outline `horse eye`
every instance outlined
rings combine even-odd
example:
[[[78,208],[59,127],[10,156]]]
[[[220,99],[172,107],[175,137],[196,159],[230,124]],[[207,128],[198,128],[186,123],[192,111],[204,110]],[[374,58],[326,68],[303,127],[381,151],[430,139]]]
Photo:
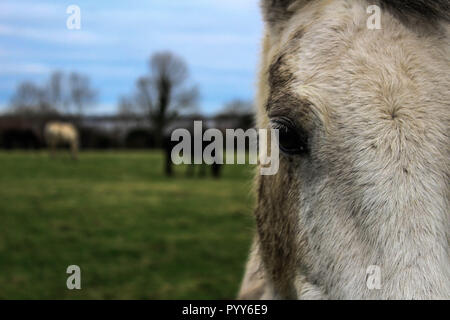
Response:
[[[303,155],[308,153],[308,137],[306,133],[303,129],[296,127],[291,121],[284,119],[273,121],[273,128],[279,130],[279,147],[282,152],[288,155]]]

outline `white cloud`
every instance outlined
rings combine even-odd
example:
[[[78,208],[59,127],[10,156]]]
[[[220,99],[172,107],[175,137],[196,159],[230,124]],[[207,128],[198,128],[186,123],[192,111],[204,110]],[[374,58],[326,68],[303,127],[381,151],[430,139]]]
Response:
[[[62,44],[85,45],[113,43],[113,39],[90,32],[81,30],[70,30],[62,28],[60,29],[53,28],[47,29],[38,29],[30,27],[20,27],[8,25],[0,25],[0,36],[5,36],[21,38]]]
[[[97,77],[106,77],[117,78],[135,76],[142,74],[145,70],[140,69],[135,66],[116,66],[113,68],[107,65],[99,65],[91,66],[87,65],[83,65],[76,69],[78,71],[87,74],[94,75]],[[67,70],[68,72],[71,70]]]
[[[254,37],[251,37],[251,35],[247,35],[227,33],[170,33],[162,36],[167,42],[177,43],[181,45],[190,43],[194,45],[199,43],[203,46],[218,46],[216,45],[225,46],[234,45],[239,46],[248,44],[254,42]]]
[[[59,15],[64,14],[65,10],[60,6],[52,4],[39,3],[33,2],[27,2],[7,1],[3,0],[0,4],[0,18],[19,19],[32,19],[34,18],[45,19],[57,17]]]
[[[44,74],[48,74],[51,70],[48,66],[43,64],[37,63],[12,64],[4,63],[5,64],[0,64],[0,74],[7,75],[31,74],[37,75]]]

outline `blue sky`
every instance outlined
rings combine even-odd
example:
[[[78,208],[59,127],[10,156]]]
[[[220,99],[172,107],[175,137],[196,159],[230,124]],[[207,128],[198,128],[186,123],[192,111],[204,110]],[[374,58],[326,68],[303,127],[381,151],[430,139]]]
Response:
[[[94,87],[99,90],[98,104],[92,109],[91,113],[112,113],[116,111],[118,98],[132,92],[136,78],[146,73],[150,53],[163,50],[171,50],[184,58],[188,64],[192,81],[199,86],[201,94],[200,109],[209,114],[216,112],[227,102],[235,98],[252,99],[254,95],[255,80],[262,29],[258,0],[147,0],[109,1],[103,0],[37,1],[1,0],[0,5],[0,112],[8,106],[10,98],[19,82],[27,80],[43,83],[51,72],[56,70],[81,72],[89,76]],[[74,4],[81,8],[81,30],[68,30],[65,22],[69,16],[66,12],[67,7]]]

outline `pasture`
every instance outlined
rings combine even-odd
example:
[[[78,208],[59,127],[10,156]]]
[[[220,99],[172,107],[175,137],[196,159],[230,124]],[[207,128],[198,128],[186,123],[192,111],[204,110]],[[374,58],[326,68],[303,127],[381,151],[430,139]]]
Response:
[[[234,299],[241,280],[252,235],[253,223],[251,212],[253,205],[251,167],[241,165],[223,166],[222,179],[186,177],[182,167],[175,167],[175,177],[167,178],[163,175],[163,158],[160,152],[81,152],[79,161],[71,161],[67,154],[51,160],[46,152],[0,152],[0,299]],[[66,267],[73,264],[81,267],[81,290],[68,290],[66,286]]]

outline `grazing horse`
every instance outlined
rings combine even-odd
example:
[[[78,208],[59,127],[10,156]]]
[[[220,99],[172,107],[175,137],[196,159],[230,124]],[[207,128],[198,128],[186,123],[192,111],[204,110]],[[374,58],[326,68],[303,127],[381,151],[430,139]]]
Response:
[[[69,123],[57,122],[50,122],[45,125],[44,134],[46,142],[50,150],[50,155],[54,156],[57,147],[61,145],[67,145],[70,147],[71,153],[73,159],[77,159],[78,153],[78,146],[79,142],[77,129],[73,125]]]
[[[257,230],[239,296],[246,299],[450,299],[450,212],[449,208],[450,184],[450,94],[449,27],[450,13],[448,0],[437,1],[389,0],[370,1],[362,0],[263,0],[262,5],[265,27],[257,101],[258,128],[279,128],[280,165],[276,175],[256,177],[257,202],[255,213]],[[368,28],[373,6],[377,6],[381,28]]]
[[[200,164],[196,164],[192,163],[188,165],[186,172],[186,176],[193,177],[195,174],[196,168],[198,168],[198,175],[205,178],[206,174],[207,165],[211,167],[211,174],[213,178],[220,178],[221,172],[222,164],[215,162],[209,165],[204,163]],[[165,135],[163,142],[163,147],[165,155],[165,173],[168,177],[173,175],[173,165],[171,157],[172,155],[172,149],[180,142],[171,140],[171,135]],[[204,153],[207,144],[202,141],[201,152]],[[194,145],[192,142],[190,151],[192,156],[193,156],[195,152]],[[190,132],[192,137],[194,137],[194,131],[193,127],[188,129]],[[202,128],[201,138],[206,130],[207,129]],[[215,152],[213,151],[211,156],[215,156]]]

